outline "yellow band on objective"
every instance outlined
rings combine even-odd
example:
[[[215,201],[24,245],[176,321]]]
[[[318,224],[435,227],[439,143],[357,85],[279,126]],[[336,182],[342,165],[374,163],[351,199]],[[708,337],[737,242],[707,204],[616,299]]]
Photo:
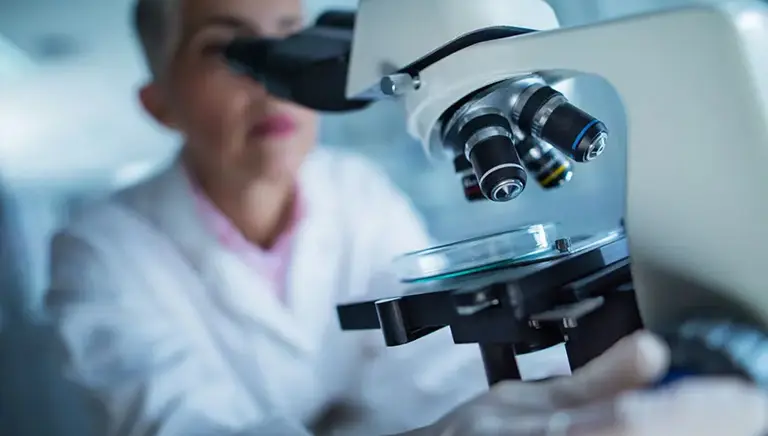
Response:
[[[560,166],[548,176],[543,180],[539,183],[546,187],[558,177],[564,173],[567,169],[568,169],[566,164]]]

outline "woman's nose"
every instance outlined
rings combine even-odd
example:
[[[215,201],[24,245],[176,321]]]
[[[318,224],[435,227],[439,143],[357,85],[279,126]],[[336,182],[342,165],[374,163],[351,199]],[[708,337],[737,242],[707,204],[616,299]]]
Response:
[[[241,76],[240,78],[243,91],[247,93],[252,99],[262,99],[266,98],[269,94],[265,84],[246,76]]]

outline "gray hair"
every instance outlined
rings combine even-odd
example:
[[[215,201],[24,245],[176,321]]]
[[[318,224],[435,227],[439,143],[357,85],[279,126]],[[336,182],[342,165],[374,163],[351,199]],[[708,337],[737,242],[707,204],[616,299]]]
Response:
[[[166,66],[172,42],[172,9],[178,0],[138,0],[135,4],[133,22],[148,68],[154,77],[161,76]]]
[[[154,77],[162,76],[175,42],[174,24],[175,10],[181,0],[136,0],[133,19],[134,28],[140,41],[143,54],[148,67]],[[311,21],[321,10],[335,6],[354,6],[358,0],[336,0],[332,1],[302,0],[302,7],[309,13],[305,15],[305,24]]]

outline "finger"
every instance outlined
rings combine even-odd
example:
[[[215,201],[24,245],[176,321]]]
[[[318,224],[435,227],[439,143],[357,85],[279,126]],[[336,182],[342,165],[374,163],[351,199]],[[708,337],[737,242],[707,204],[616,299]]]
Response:
[[[670,352],[663,340],[649,332],[638,332],[621,340],[605,353],[591,362],[571,376],[555,379],[546,383],[547,390],[553,404],[558,407],[573,407],[586,403],[610,398],[624,391],[645,386],[661,378],[666,372],[669,366]]]
[[[768,396],[754,387],[738,381],[724,380],[697,380],[684,382],[672,389],[661,391],[638,391],[622,395],[614,401],[604,403],[600,413],[593,407],[572,411],[568,415],[572,422],[581,424],[569,427],[569,431],[561,433],[571,436],[645,436],[658,435],[681,436],[685,435],[708,436],[758,436],[768,431]],[[587,417],[593,418],[590,422]]]
[[[522,412],[518,410],[512,411],[497,404],[474,407],[471,413],[449,423],[440,429],[439,434],[443,436],[496,436],[503,435],[526,436],[573,436],[592,435],[591,430],[612,429],[616,421],[616,415],[614,410],[605,405],[600,408],[586,409],[571,413],[564,411],[544,411]]]
[[[768,428],[768,396],[754,387],[738,381],[702,380],[685,382],[673,389],[654,394],[649,392],[628,395],[617,403],[619,418],[622,423],[623,432],[614,434],[629,435],[640,435],[661,434],[672,429],[681,429],[676,434],[694,434],[698,436],[714,435],[755,436],[763,434]]]
[[[496,404],[488,404],[472,408],[471,413],[449,423],[444,427],[440,428],[438,434],[442,436],[495,436],[504,435],[527,436],[546,436],[549,429],[549,423],[552,413],[510,413],[509,409]]]
[[[484,396],[480,399],[480,403],[485,404],[497,404],[510,409],[510,408],[524,413],[542,411],[548,413],[557,408],[549,389],[542,383],[515,381],[506,381],[497,384],[493,387],[488,395]]]

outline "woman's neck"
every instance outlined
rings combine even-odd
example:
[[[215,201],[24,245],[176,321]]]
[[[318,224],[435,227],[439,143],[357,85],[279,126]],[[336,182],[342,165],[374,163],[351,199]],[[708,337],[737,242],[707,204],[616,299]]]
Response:
[[[294,180],[279,180],[249,181],[241,183],[231,180],[201,181],[201,187],[211,200],[229,219],[242,233],[249,241],[265,249],[271,248],[290,223],[290,218],[296,206],[296,185]]]

